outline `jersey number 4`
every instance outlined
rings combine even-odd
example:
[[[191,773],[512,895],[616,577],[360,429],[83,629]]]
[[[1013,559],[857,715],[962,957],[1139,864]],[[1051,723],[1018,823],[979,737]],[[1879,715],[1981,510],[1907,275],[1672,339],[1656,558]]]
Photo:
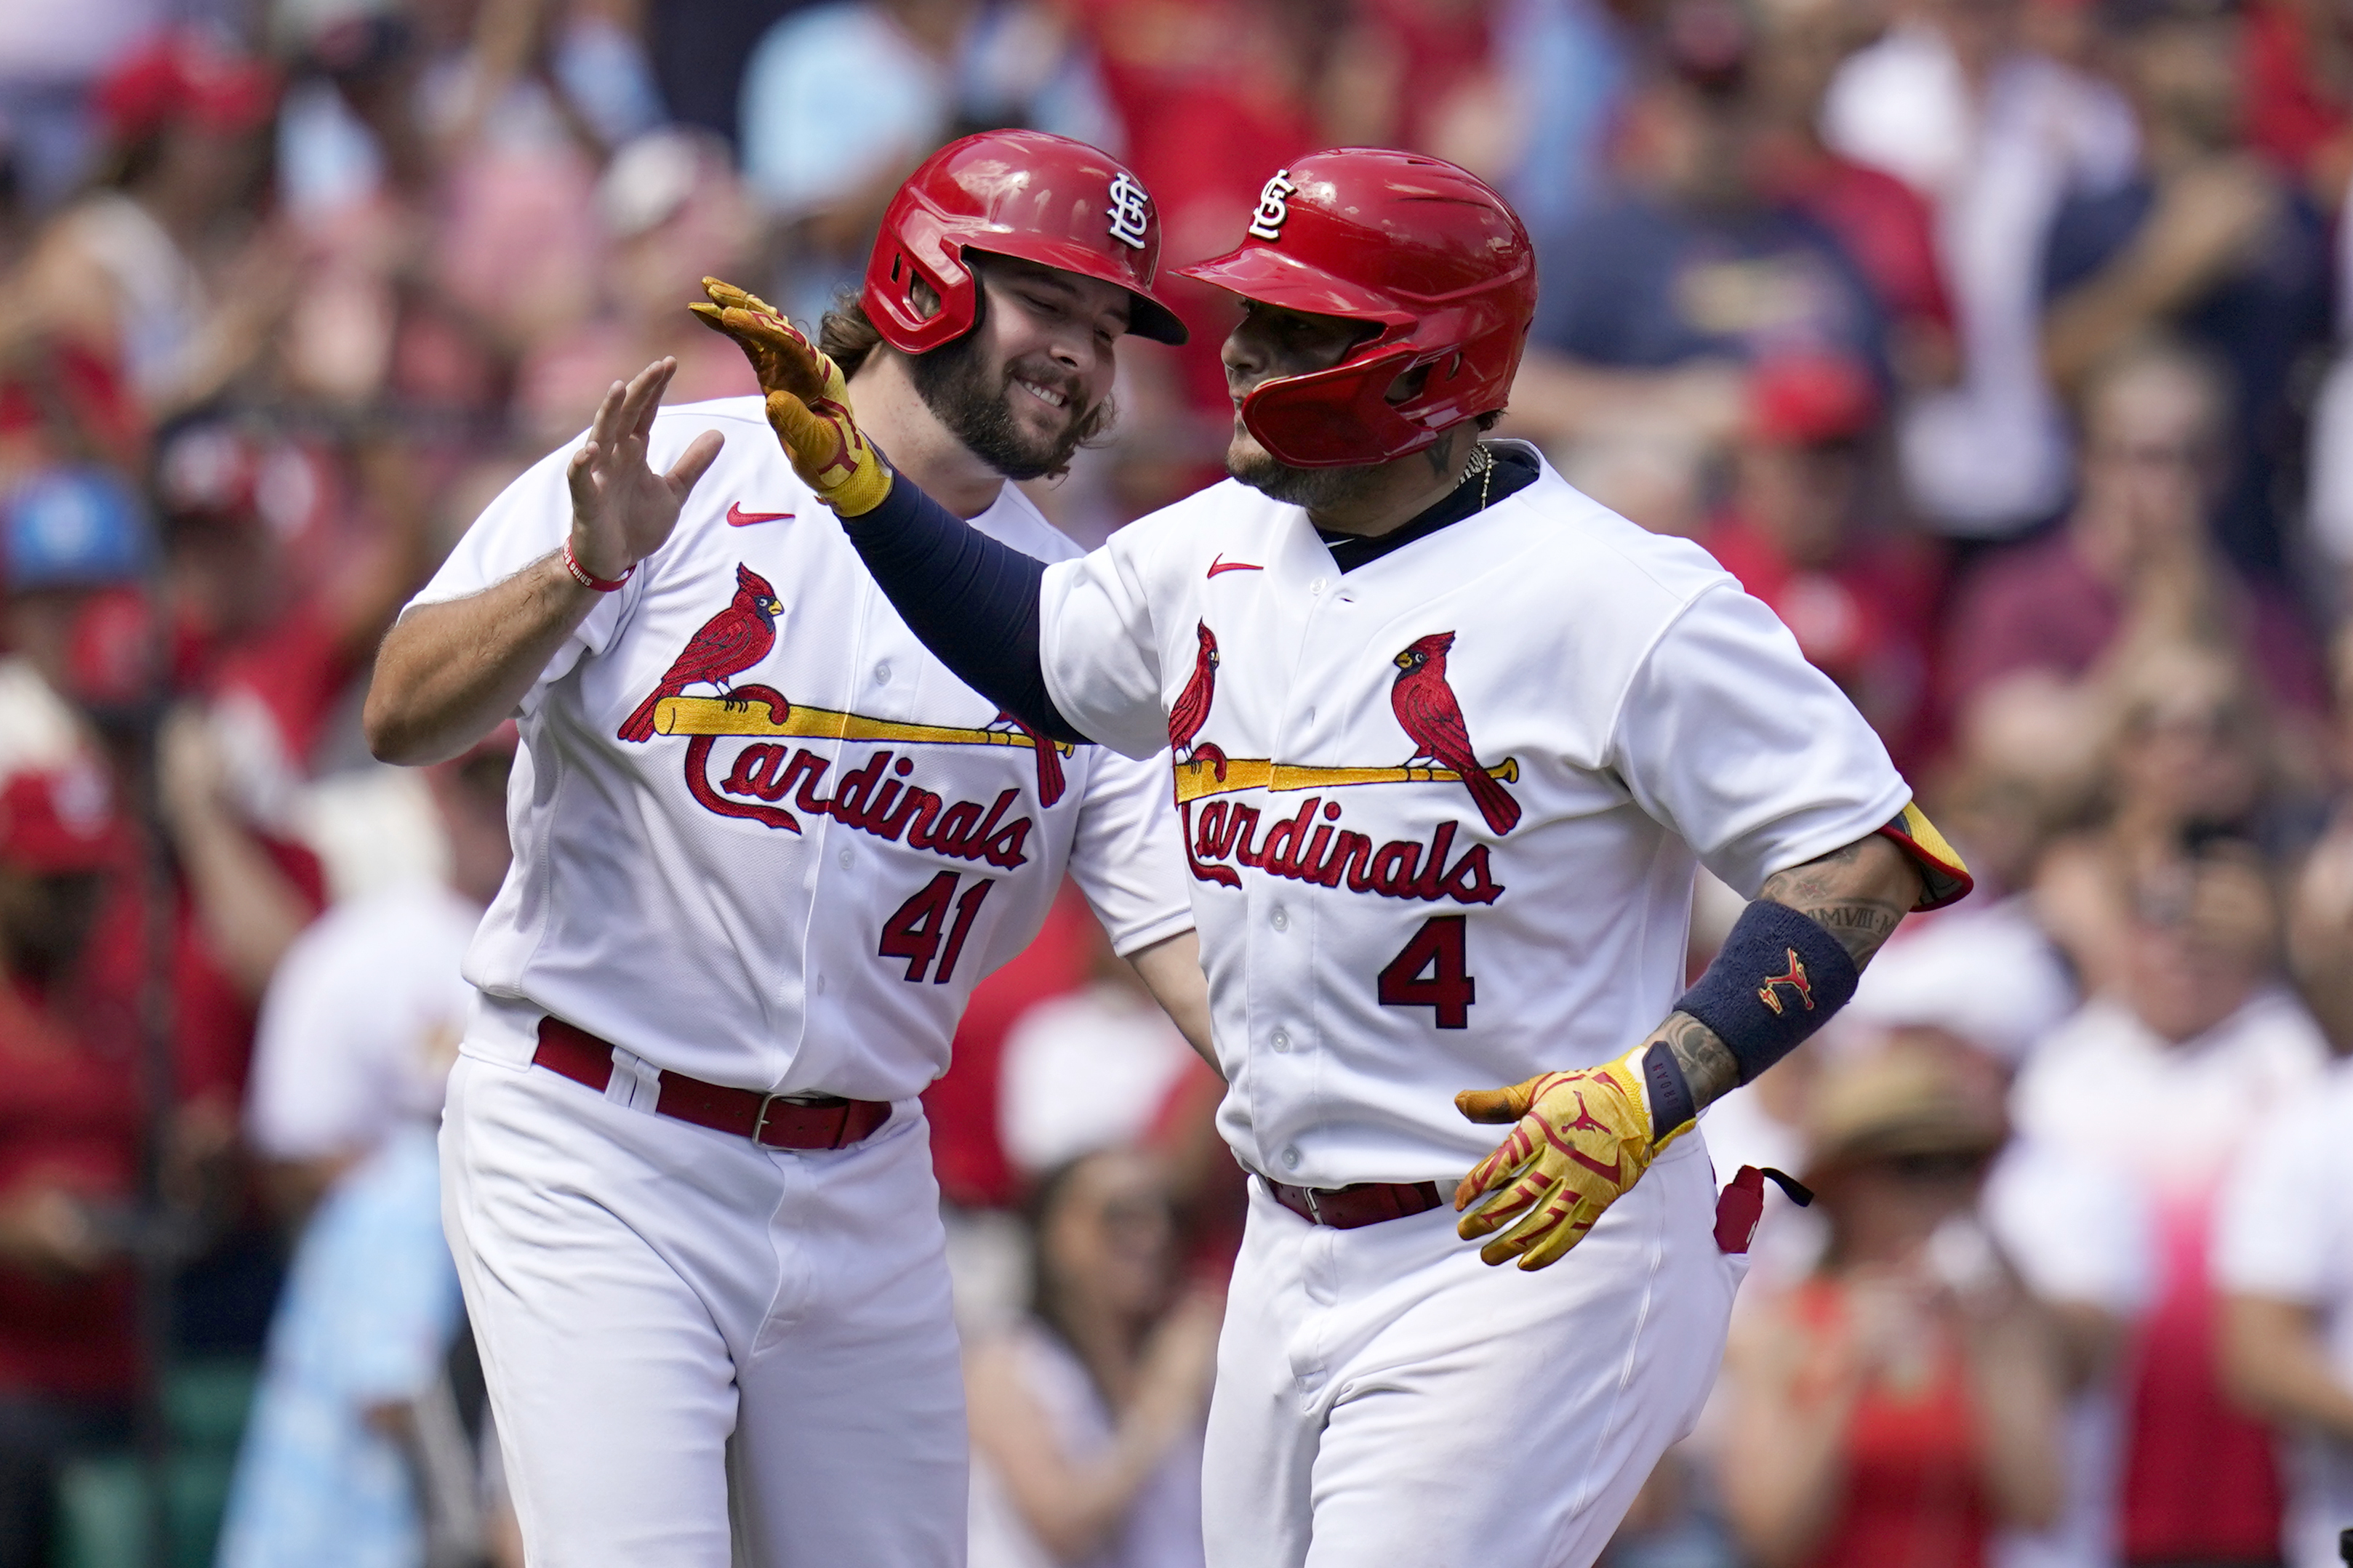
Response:
[[[944,870],[902,905],[884,923],[878,950],[880,957],[907,960],[905,981],[922,983],[936,954],[938,963],[933,984],[948,984],[959,961],[970,929],[996,880],[982,878],[957,898],[958,873]]]
[[[1440,916],[1428,919],[1401,950],[1377,974],[1377,995],[1381,1005],[1407,1007],[1430,1006],[1435,1010],[1435,1026],[1441,1029],[1463,1029],[1468,1027],[1468,1011],[1476,1000],[1475,979],[1466,972],[1466,916]]]

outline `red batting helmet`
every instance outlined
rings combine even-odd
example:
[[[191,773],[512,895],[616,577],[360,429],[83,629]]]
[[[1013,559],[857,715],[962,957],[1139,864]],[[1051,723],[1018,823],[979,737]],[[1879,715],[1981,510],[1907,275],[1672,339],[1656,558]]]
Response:
[[[1334,368],[1263,382],[1244,399],[1240,415],[1248,429],[1276,459],[1294,467],[1349,466],[1386,461],[1422,449],[1451,426],[1504,407],[1534,313],[1537,289],[1533,248],[1524,225],[1500,195],[1468,172],[1436,158],[1382,149],[1341,148],[1301,159],[1268,181],[1241,246],[1225,257],[1176,270],[1252,300],[1299,311],[1356,320],[1377,329]],[[1387,395],[1402,374],[1427,367],[1427,378],[1409,397],[1392,404]]]
[[[955,142],[928,158],[900,187],[883,218],[861,292],[865,311],[884,340],[905,354],[923,354],[970,331],[978,316],[978,285],[964,254],[971,249],[1009,256],[1114,284],[1133,296],[1129,331],[1173,345],[1186,342],[1185,326],[1150,292],[1161,246],[1160,223],[1150,197],[1131,172],[1106,153],[1068,138],[1030,130],[988,132]],[[913,290],[919,279],[937,295],[939,308],[929,315],[919,308]]]

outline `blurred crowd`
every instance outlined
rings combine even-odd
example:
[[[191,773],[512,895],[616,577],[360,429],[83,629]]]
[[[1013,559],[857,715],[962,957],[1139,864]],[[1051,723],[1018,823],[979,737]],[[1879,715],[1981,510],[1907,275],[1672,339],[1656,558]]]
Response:
[[[1833,1029],[1707,1118],[1716,1165],[1791,1172],[1816,1201],[1770,1196],[1716,1400],[1652,1479],[1606,1559],[1617,1568],[2323,1567],[2353,1512],[2353,0],[25,0],[0,5],[0,1563],[465,1564],[517,1561],[479,1379],[439,1228],[431,1133],[465,1002],[457,960],[503,868],[509,733],[422,775],[370,763],[355,719],[375,641],[491,495],[578,428],[611,379],[675,354],[674,402],[754,391],[739,355],[681,309],[712,272],[813,317],[858,276],[884,201],[922,155],[966,130],[1026,123],[1116,149],[1154,193],[1176,263],[1225,249],[1283,160],[1333,143],[1404,145],[1461,162],[1508,194],[1539,240],[1541,313],[1502,435],[1535,441],[1570,480],[1651,529],[1694,537],[1768,605],[1871,720],[1979,879],[1974,899],[1899,932]],[[930,1106],[968,1342],[976,1568],[1198,1564],[1198,1447],[1241,1179],[1208,1126],[1218,1089],[1068,899],[1035,947],[983,987]],[[1232,307],[1176,281],[1190,346],[1123,342],[1118,428],[1035,499],[1084,543],[1214,478],[1230,414],[1216,354]],[[1715,883],[1694,900],[1692,963],[1704,965],[1740,900]]]

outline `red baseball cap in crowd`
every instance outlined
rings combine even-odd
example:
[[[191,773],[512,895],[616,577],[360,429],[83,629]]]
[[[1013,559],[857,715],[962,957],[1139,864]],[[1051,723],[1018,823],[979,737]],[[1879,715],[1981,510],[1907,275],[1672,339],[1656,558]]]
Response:
[[[1852,357],[1828,353],[1790,353],[1767,357],[1751,368],[1748,418],[1750,435],[1756,439],[1779,445],[1812,446],[1855,439],[1870,431],[1880,418],[1880,392],[1869,370]]]
[[[0,863],[41,877],[101,870],[113,864],[118,851],[117,826],[107,780],[92,766],[77,766],[17,772],[0,785]]]
[[[250,130],[263,123],[275,110],[278,88],[274,74],[262,63],[190,28],[157,34],[121,58],[94,89],[92,102],[109,132],[119,141],[133,142],[174,121],[185,119],[213,130],[230,132]]]

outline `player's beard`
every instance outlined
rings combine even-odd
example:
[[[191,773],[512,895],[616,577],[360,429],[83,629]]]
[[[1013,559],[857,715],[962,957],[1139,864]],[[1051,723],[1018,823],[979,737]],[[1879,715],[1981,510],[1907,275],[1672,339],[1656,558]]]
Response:
[[[1379,465],[1301,468],[1277,461],[1237,419],[1234,436],[1225,459],[1229,476],[1277,501],[1301,506],[1314,512],[1344,508],[1372,494],[1379,487]]]
[[[1067,468],[1076,449],[1108,427],[1113,413],[1109,398],[1088,409],[1079,409],[1080,384],[1040,356],[995,368],[985,362],[979,350],[981,334],[973,332],[945,347],[912,358],[913,379],[925,404],[956,438],[994,470],[1017,481],[1058,475]],[[1066,392],[1070,399],[1065,425],[1058,435],[1042,438],[1025,429],[1015,418],[1009,399],[1038,400],[1014,384],[1017,374],[1047,387]]]

